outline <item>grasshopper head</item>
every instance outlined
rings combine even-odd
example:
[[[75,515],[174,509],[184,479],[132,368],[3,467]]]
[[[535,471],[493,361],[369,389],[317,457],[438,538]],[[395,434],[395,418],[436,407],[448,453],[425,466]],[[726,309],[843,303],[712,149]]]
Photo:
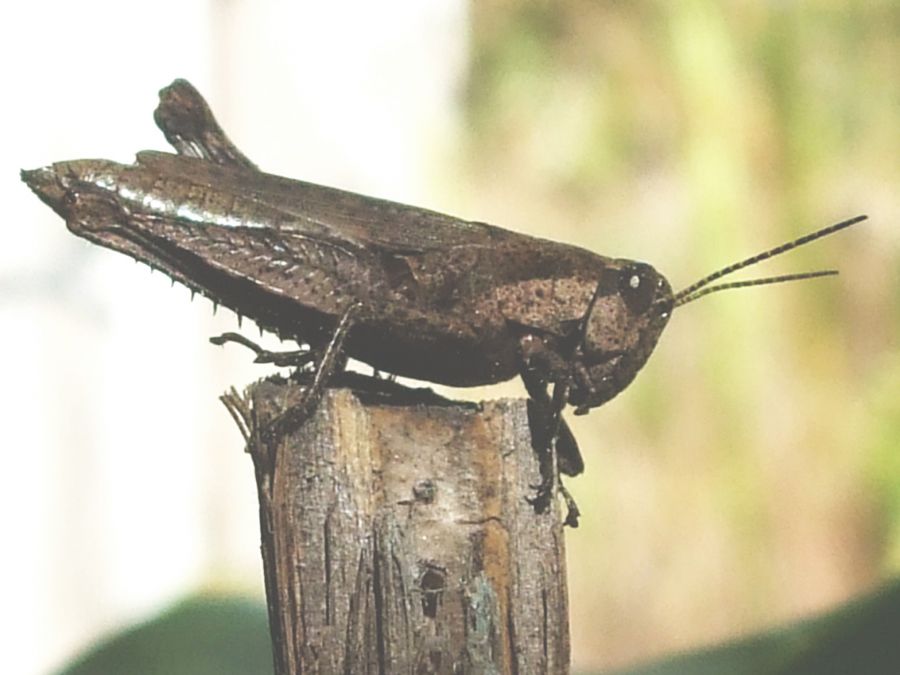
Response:
[[[866,219],[864,215],[841,221],[722,268],[702,278],[675,294],[666,279],[648,264],[616,259],[605,266],[593,297],[580,324],[572,367],[568,402],[576,407],[575,414],[584,414],[612,398],[627,386],[647,360],[674,309],[718,291],[836,275],[834,270],[795,273],[733,282],[713,283],[733,273],[849,227]]]
[[[582,324],[583,337],[573,364],[572,382],[568,402],[576,407],[576,414],[581,414],[610,400],[630,383],[651,354],[663,329],[669,320],[674,304],[673,292],[667,280],[648,264],[624,260],[615,260],[605,269]]]

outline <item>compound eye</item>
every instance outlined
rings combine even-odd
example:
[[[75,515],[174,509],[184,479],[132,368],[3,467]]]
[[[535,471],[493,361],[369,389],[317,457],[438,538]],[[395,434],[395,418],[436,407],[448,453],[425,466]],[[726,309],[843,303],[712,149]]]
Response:
[[[636,315],[642,314],[651,306],[655,293],[657,276],[650,266],[639,264],[631,264],[619,270],[618,291],[631,314]]]

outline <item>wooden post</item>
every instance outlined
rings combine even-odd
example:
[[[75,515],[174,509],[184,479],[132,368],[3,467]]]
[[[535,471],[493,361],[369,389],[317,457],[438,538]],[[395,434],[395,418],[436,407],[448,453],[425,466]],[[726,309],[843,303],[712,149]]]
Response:
[[[248,439],[258,485],[265,581],[276,668],[278,675],[353,673],[567,673],[570,658],[563,532],[556,503],[552,512],[538,515],[526,500],[540,479],[523,400],[496,400],[479,405],[451,402],[429,394],[426,404],[420,392],[366,378],[368,387],[328,389],[310,420],[275,444],[262,442],[258,429],[303,396],[301,386],[272,377],[250,387],[242,399],[233,393],[223,397]],[[371,392],[371,382],[379,383],[391,391]]]

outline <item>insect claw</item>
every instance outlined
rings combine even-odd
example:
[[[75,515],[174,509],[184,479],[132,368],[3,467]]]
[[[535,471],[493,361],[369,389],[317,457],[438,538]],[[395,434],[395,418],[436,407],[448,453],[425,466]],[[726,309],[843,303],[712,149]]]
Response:
[[[545,513],[548,509],[550,505],[554,490],[552,479],[549,484],[545,480],[536,485],[533,484],[528,487],[537,491],[533,497],[526,497],[526,500],[535,510],[539,514]],[[579,507],[567,489],[557,480],[555,485],[557,494],[562,497],[566,505],[567,510],[563,525],[568,526],[574,529],[578,527],[581,514]]]
[[[533,507],[536,513],[540,514],[545,513],[550,503],[550,496],[549,492],[543,484],[530,485],[530,487],[538,492],[532,497],[526,497],[527,503]]]
[[[567,489],[560,482],[559,487],[559,491],[565,502],[566,503],[567,511],[566,517],[563,524],[572,528],[577,528],[579,524],[579,518],[581,514],[577,504]]]

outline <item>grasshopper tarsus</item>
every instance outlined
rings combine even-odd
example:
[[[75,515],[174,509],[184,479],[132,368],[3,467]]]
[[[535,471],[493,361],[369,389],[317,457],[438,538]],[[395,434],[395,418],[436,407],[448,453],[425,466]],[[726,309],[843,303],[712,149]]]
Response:
[[[279,367],[292,367],[300,369],[315,360],[316,350],[309,348],[305,348],[297,350],[277,351],[270,351],[263,348],[253,341],[238,333],[232,332],[227,332],[217,336],[209,338],[210,342],[220,346],[232,341],[251,349],[256,355],[254,363],[270,363]]]
[[[529,486],[537,491],[533,497],[526,497],[526,501],[532,506],[537,514],[542,514],[548,511],[554,497],[558,494],[566,504],[566,516],[563,521],[563,525],[576,529],[579,525],[579,520],[581,513],[574,499],[559,479],[548,481],[543,480],[540,484]]]
[[[579,525],[579,519],[581,514],[576,502],[569,492],[561,482],[559,488],[560,493],[566,505],[567,511],[563,524],[572,528],[577,528]]]
[[[283,437],[301,427],[314,413],[328,384],[337,373],[342,371],[346,364],[346,358],[343,352],[344,341],[353,324],[353,317],[360,307],[359,303],[351,303],[344,311],[334,330],[328,345],[322,351],[310,350],[302,356],[321,354],[311,382],[304,391],[299,401],[267,424],[263,432],[264,437],[271,440]],[[242,344],[253,343],[242,336],[238,341]],[[288,352],[280,355],[289,355],[294,353]],[[259,350],[265,354],[271,354],[263,350]]]
[[[542,514],[547,512],[552,499],[550,487],[546,486],[542,483],[531,485],[529,487],[537,492],[534,495],[526,498],[526,500],[534,509],[537,514]]]

